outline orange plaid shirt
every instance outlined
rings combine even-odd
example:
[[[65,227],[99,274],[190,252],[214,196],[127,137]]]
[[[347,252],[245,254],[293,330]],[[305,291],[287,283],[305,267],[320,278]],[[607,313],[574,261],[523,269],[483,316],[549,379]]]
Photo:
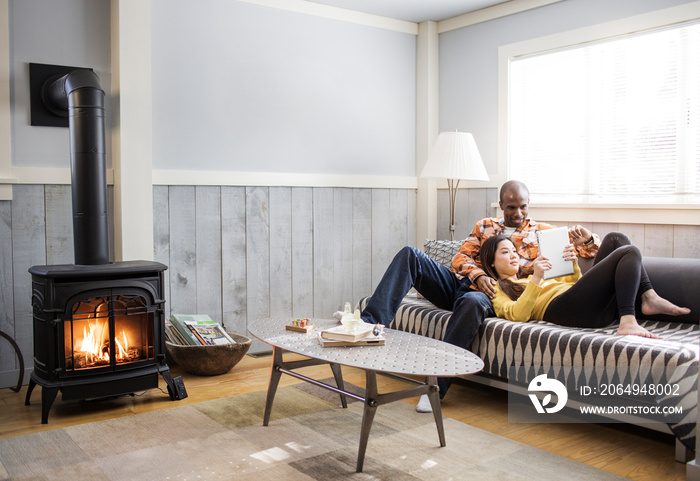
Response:
[[[498,234],[504,233],[506,229],[503,216],[498,218],[485,218],[478,222],[469,236],[464,242],[452,260],[452,269],[459,278],[467,277],[473,282],[479,277],[487,274],[481,269],[480,252],[481,244],[488,238]],[[537,230],[544,230],[556,227],[545,223],[535,223],[529,218],[524,220],[523,225],[510,236],[514,242],[520,258],[521,275],[531,275],[533,271],[533,263],[539,254],[539,249],[536,234]],[[587,258],[594,258],[600,245],[600,238],[593,233],[594,240],[593,244],[576,246],[578,255]]]

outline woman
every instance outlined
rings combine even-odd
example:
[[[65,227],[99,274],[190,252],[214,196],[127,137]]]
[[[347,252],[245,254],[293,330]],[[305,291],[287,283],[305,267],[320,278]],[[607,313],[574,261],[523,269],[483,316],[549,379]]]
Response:
[[[642,313],[646,315],[660,314],[675,315],[688,314],[690,310],[675,305],[659,296],[653,289],[643,268],[641,252],[623,234],[613,233],[606,236],[602,242],[593,267],[583,277],[578,265],[574,246],[569,243],[564,252],[564,259],[574,262],[574,275],[547,280],[543,279],[544,272],[552,267],[548,260],[540,255],[534,262],[534,273],[526,279],[518,278],[519,258],[513,242],[505,236],[495,236],[486,240],[481,249],[481,263],[486,273],[498,281],[496,296],[492,301],[496,315],[514,321],[542,320],[564,326],[575,327],[600,328],[611,324],[619,318],[620,322],[616,335],[635,335],[651,338],[660,338],[638,324],[635,312],[635,304],[640,303]]]

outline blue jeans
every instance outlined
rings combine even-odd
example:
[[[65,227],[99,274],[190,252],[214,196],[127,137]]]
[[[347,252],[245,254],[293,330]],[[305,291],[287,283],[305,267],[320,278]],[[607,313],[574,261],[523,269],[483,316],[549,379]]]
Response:
[[[469,350],[472,342],[485,318],[494,315],[493,308],[490,299],[484,294],[470,288],[471,283],[467,278],[460,280],[447,268],[430,258],[423,252],[413,247],[405,246],[395,256],[361,315],[362,319],[370,323],[380,323],[388,326],[394,318],[402,299],[414,287],[424,297],[439,308],[453,312],[445,332],[444,341]],[[440,398],[444,397],[451,383],[452,378],[439,378]]]

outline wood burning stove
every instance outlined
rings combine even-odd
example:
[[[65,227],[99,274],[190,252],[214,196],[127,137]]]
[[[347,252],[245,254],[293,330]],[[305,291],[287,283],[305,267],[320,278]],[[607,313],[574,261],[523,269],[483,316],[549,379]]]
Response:
[[[94,72],[84,69],[78,69],[60,77],[49,77],[44,83],[40,97],[52,112],[68,111],[69,123],[75,265],[35,266],[31,268],[34,339],[34,364],[26,399],[26,405],[36,384],[42,386],[42,423],[47,423],[49,410],[60,390],[64,400],[79,400],[126,394],[158,387],[158,374],[162,375],[167,384],[171,399],[180,399],[187,394],[179,378],[174,385],[165,358],[164,319],[164,264],[147,261],[130,261],[111,263],[109,257],[106,173],[105,158],[104,93]]]
[[[167,267],[159,262],[133,261],[94,266],[59,265],[31,267],[35,363],[26,398],[26,405],[36,384],[42,386],[42,423],[47,423],[49,410],[60,390],[64,400],[79,400],[126,394],[158,387],[158,376],[162,375],[167,384],[171,399],[175,399],[175,389],[165,360],[163,274]]]

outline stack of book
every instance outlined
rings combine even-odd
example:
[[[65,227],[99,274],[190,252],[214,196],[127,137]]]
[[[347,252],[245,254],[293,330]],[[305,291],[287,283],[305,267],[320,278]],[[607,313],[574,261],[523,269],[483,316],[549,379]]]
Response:
[[[379,346],[385,344],[385,339],[381,332],[374,334],[375,325],[362,322],[356,329],[350,330],[343,325],[323,330],[318,334],[319,343],[324,347],[360,346],[371,345],[375,345]]]
[[[188,345],[211,345],[234,344],[236,343],[220,325],[205,314],[172,314],[169,320],[166,320],[165,327],[165,331],[166,339],[173,344]]]

